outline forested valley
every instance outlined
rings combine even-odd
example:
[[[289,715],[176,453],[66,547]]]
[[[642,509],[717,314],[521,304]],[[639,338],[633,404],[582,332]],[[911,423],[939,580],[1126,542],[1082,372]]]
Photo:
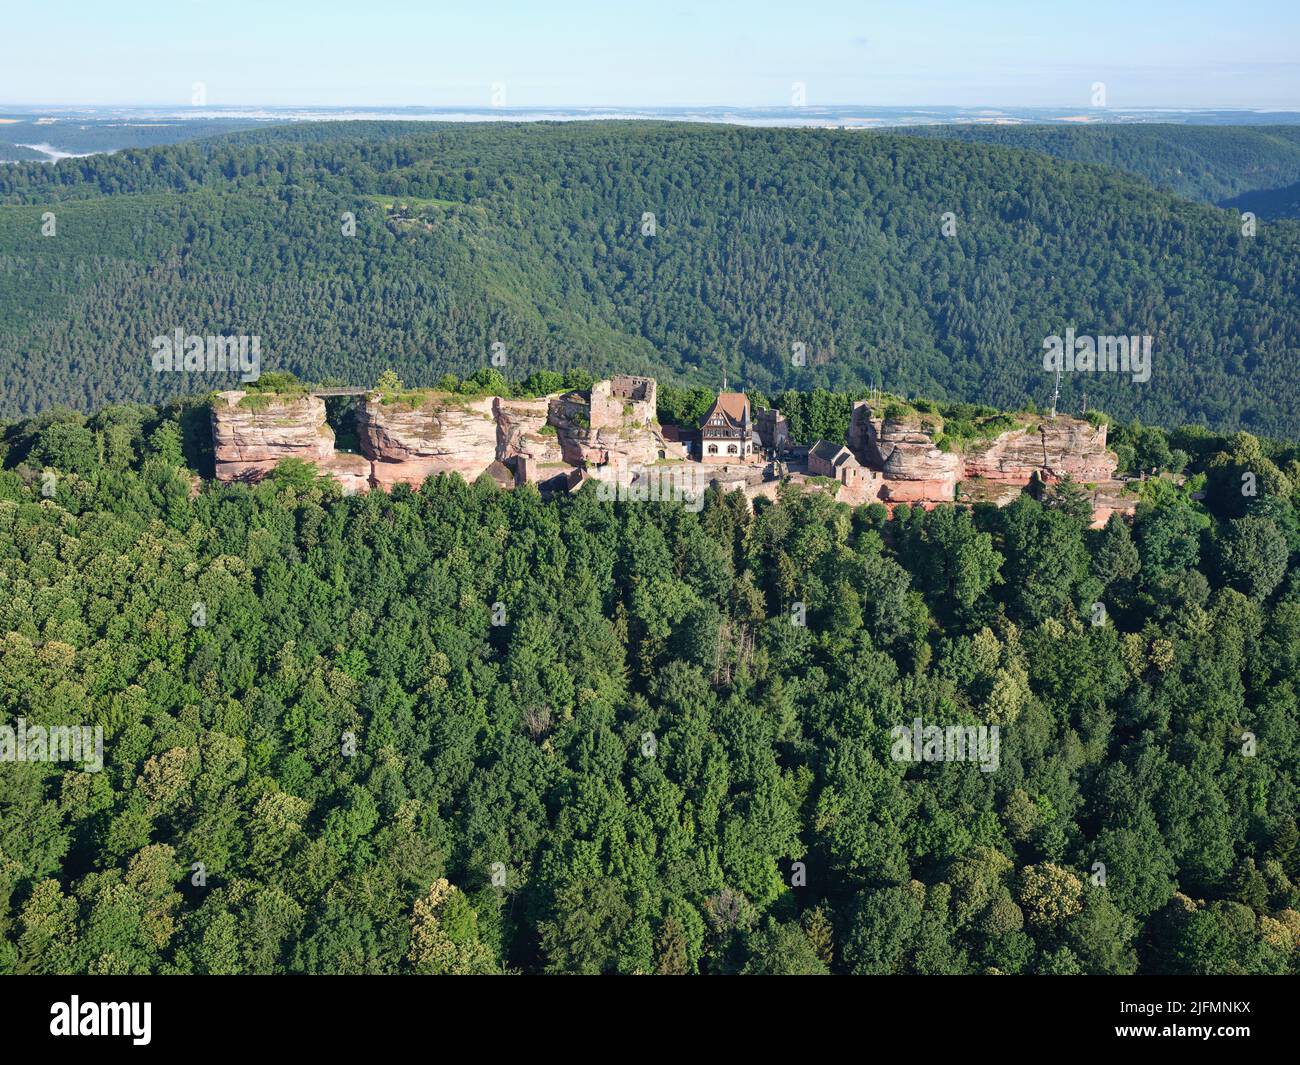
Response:
[[[411,386],[432,385],[446,371],[468,377],[499,351],[513,379],[539,371],[635,372],[686,386],[718,387],[722,378],[763,392],[879,386],[897,394],[1016,407],[1051,395],[1042,342],[1072,326],[1081,334],[1154,337],[1151,381],[1107,373],[1065,380],[1067,406],[1088,399],[1118,416],[1169,425],[1191,423],[1293,438],[1300,432],[1298,287],[1300,221],[1264,221],[1248,236],[1238,214],[1155,188],[1142,177],[1010,147],[898,134],[620,122],[457,125],[358,122],[303,124],[83,159],[0,167],[0,413],[32,413],[59,402],[89,413],[111,402],[153,402],[214,387],[205,376],[151,372],[151,339],[173,332],[259,336],[264,368],[352,384],[372,382],[390,366]],[[1177,192],[1211,197],[1285,178],[1295,153],[1283,134],[1159,127],[1110,151],[1112,165],[1167,170],[1189,157],[1200,167]]]
[[[1127,124],[1101,123],[1093,125],[943,125],[900,128],[901,134],[1006,147],[1121,170],[1147,179],[1152,185],[1207,204],[1243,202],[1250,194],[1260,195],[1300,182],[1300,125],[1250,125],[1221,127],[1149,123]],[[1269,211],[1270,216],[1297,217],[1296,213],[1282,210],[1280,205]]]

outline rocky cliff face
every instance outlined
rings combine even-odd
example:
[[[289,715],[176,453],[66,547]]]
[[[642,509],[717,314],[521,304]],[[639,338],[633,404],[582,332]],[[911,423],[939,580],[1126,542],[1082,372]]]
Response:
[[[1089,487],[1093,498],[1093,527],[1101,527],[1112,513],[1132,514],[1136,500],[1115,477],[1117,458],[1106,447],[1106,427],[1064,415],[1003,433],[990,440],[968,443],[961,454],[945,453],[934,446],[935,429],[920,415],[877,418],[865,401],[854,406],[848,442],[863,463],[884,472],[877,498],[888,505],[906,503],[928,507],[953,499],[958,481],[962,484],[961,497],[968,502],[983,500],[1006,506],[1036,475],[1051,483],[1066,477]]]
[[[357,420],[362,456],[337,452],[322,398],[309,395],[257,395],[255,405],[239,403],[245,392],[222,393],[213,403],[212,422],[219,481],[258,480],[285,458],[301,458],[334,477],[350,492],[405,483],[415,487],[438,473],[456,473],[471,482],[487,471],[504,478],[503,463],[521,480],[546,482],[577,467],[651,465],[665,452],[680,454],[680,446],[666,443],[655,419],[655,381],[647,378],[622,377],[596,383],[590,393],[575,392],[528,400],[487,397],[474,399],[429,391],[386,403],[377,392],[366,395],[358,405]]]
[[[1104,527],[1111,515],[1117,513],[1125,517],[1132,517],[1136,511],[1138,496],[1126,490],[1125,482],[1117,481],[1098,482],[1089,493],[1093,508],[1091,519],[1091,528],[1098,529]]]
[[[595,466],[619,469],[656,463],[661,456],[682,457],[681,446],[666,440],[655,418],[655,382],[649,378],[620,377],[596,383],[590,393],[573,392],[526,400],[491,397],[473,399],[435,392],[413,393],[409,402],[384,403],[376,392],[365,396],[357,409],[362,456],[336,452],[323,400],[315,396],[258,394],[244,404],[244,391],[221,392],[212,403],[212,425],[219,481],[257,481],[287,457],[305,460],[336,479],[347,493],[405,483],[418,488],[431,475],[455,472],[470,482],[487,472],[501,482],[536,482],[570,488]],[[890,507],[903,503],[927,507],[953,500],[960,479],[963,501],[987,500],[1003,506],[1037,475],[1050,483],[1068,475],[1092,492],[1094,526],[1101,526],[1113,512],[1132,514],[1136,500],[1114,476],[1116,458],[1106,448],[1106,429],[1069,416],[1047,419],[968,446],[964,455],[944,452],[934,445],[938,423],[917,412],[877,417],[866,402],[854,406],[848,446],[873,473],[841,488],[839,498],[854,505],[879,501]],[[768,482],[746,483],[746,491],[766,494]],[[761,481],[761,470],[749,471]]]
[[[1059,479],[1068,475],[1077,482],[1093,483],[1114,479],[1117,460],[1106,448],[1107,430],[1105,425],[1095,427],[1085,420],[1062,415],[1054,419],[1044,418],[1041,424],[1007,432],[990,441],[971,444],[965,450],[965,477],[1022,485],[1027,484],[1036,471],[1040,471],[1049,479]]]
[[[888,502],[939,502],[953,499],[955,487],[962,473],[962,457],[939,450],[935,445],[935,430],[920,417],[904,416],[875,418],[866,402],[854,406],[850,429],[850,446],[866,465],[882,471],[885,479],[879,491],[880,500]]]
[[[383,404],[376,394],[368,395],[359,410],[359,428],[363,451],[373,462],[372,483],[386,489],[399,482],[418,486],[430,475],[452,471],[472,482],[497,460],[514,469],[520,480],[545,481],[563,472],[561,465],[580,467],[653,463],[667,446],[654,416],[654,381],[638,377],[597,382],[590,393],[574,392],[530,400],[495,397],[473,400],[431,393],[421,404]]]
[[[372,463],[371,483],[386,490],[401,482],[418,488],[428,476],[446,472],[455,472],[472,482],[497,460],[497,424],[493,411],[493,397],[471,400],[431,393],[413,405],[401,402],[384,403],[377,394],[367,395],[358,408],[358,429],[363,453]]]
[[[372,484],[372,464],[370,460],[361,455],[342,452],[335,452],[330,458],[316,463],[321,472],[329,474],[339,482],[346,496],[369,490]]]
[[[242,391],[226,391],[213,398],[211,416],[217,479],[224,483],[235,481],[256,482],[287,458],[296,458],[315,464],[328,463],[334,456],[335,433],[327,426],[324,401],[311,395],[256,396],[247,404],[240,404],[248,394]]]
[[[549,421],[552,400],[559,397],[545,397],[537,400],[507,399],[496,398],[494,404],[497,438],[497,458],[506,463],[523,457],[538,465],[564,462],[557,429]]]

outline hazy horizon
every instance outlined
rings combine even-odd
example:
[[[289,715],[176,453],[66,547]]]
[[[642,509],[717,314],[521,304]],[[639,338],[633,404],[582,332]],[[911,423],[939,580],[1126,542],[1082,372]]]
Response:
[[[1155,0],[1138,8],[1120,0],[1100,0],[1086,9],[1046,9],[1030,0],[1007,0],[992,11],[951,0],[918,0],[904,9],[838,0],[798,12],[777,0],[725,0],[707,5],[629,3],[614,9],[595,0],[565,0],[542,11],[518,0],[498,0],[490,17],[460,5],[373,0],[360,19],[353,5],[338,0],[270,6],[243,0],[175,6],[147,1],[110,9],[87,0],[71,0],[55,10],[34,7],[13,12],[5,20],[10,47],[0,77],[0,99],[28,101],[24,106],[176,106],[190,103],[198,87],[211,107],[476,107],[496,103],[523,108],[634,107],[768,107],[788,105],[797,97],[810,106],[1086,107],[1095,104],[1098,87],[1110,108],[1300,109],[1300,9],[1276,0],[1257,0],[1243,9],[1205,0]]]

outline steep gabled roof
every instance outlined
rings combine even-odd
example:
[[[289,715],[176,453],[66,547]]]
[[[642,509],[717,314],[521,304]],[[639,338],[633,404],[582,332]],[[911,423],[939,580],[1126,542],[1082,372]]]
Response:
[[[742,392],[720,392],[717,398],[701,420],[701,428],[708,426],[715,414],[720,413],[724,416],[730,428],[742,428],[750,415],[750,411],[748,397]]]

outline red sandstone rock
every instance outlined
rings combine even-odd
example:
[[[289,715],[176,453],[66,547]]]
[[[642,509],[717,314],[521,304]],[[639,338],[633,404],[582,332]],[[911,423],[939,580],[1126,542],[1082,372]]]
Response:
[[[358,429],[363,453],[372,461],[372,480],[375,485],[387,489],[400,482],[419,487],[428,476],[444,472],[457,474],[472,482],[497,460],[497,424],[493,412],[494,398],[466,399],[432,392],[415,407],[401,402],[384,404],[375,392],[366,396],[358,409]]]
[[[883,471],[885,482],[880,491],[880,499],[907,502],[926,500],[943,501],[952,500],[956,483],[962,473],[962,458],[935,447],[934,431],[922,417],[912,418],[890,417],[875,419],[868,404],[861,402],[854,407],[850,430],[850,444],[864,464]]]
[[[980,478],[961,481],[956,492],[959,501],[969,503],[988,502],[1000,507],[1008,505],[1016,499],[1024,490],[1023,486],[1001,481],[990,481]]]
[[[417,404],[383,403],[374,392],[361,402],[357,421],[365,457],[336,452],[322,399],[308,395],[273,396],[241,407],[242,391],[222,393],[213,401],[212,420],[218,480],[258,480],[285,458],[302,458],[337,480],[349,495],[373,485],[387,490],[402,482],[417,487],[438,473],[457,473],[470,482],[487,471],[502,485],[510,479],[503,462],[514,466],[515,482],[540,481],[567,472],[569,484],[581,485],[588,467],[651,465],[666,455],[676,458],[681,447],[666,440],[655,418],[655,381],[647,378],[620,377],[597,383],[590,393],[568,393],[530,401],[492,397],[472,400],[431,392]],[[957,479],[965,475],[960,499],[1008,504],[1035,474],[1052,483],[1068,475],[1092,491],[1093,528],[1102,526],[1112,513],[1132,514],[1137,501],[1114,476],[1116,457],[1106,450],[1106,429],[1066,415],[1005,433],[993,440],[971,444],[963,457],[934,447],[935,428],[922,415],[876,419],[864,401],[854,406],[848,444],[863,464],[878,472],[854,485],[841,484],[836,498],[855,506],[880,500],[891,510],[901,503],[928,509],[954,498]],[[776,482],[762,482],[758,468],[714,471],[714,479],[753,496],[774,497]]]
[[[504,462],[523,460],[522,467],[536,474],[544,466],[549,467],[549,475],[554,475],[554,464],[564,462],[557,429],[549,423],[551,400],[557,396],[533,400],[498,398],[494,400],[494,413],[497,429],[497,458]]]
[[[1135,512],[1138,501],[1138,496],[1126,490],[1126,482],[1115,480],[1108,480],[1094,485],[1089,493],[1093,508],[1090,528],[1098,529],[1104,527],[1112,514],[1117,513],[1126,518],[1132,517]]]
[[[548,421],[556,430],[563,461],[579,467],[608,465],[623,466],[653,464],[670,453],[679,453],[681,449],[665,440],[654,414],[652,381],[648,399],[636,399],[610,393],[611,381],[596,382],[590,395],[574,391],[549,400]],[[649,379],[631,378],[616,380],[643,381]]]
[[[326,423],[324,401],[306,394],[256,398],[255,405],[240,405],[247,393],[241,391],[220,392],[212,401],[211,416],[217,480],[223,483],[237,481],[256,482],[287,457],[318,464],[326,462],[334,455],[334,434]]]
[[[372,463],[362,455],[343,452],[335,452],[330,458],[316,463],[321,472],[330,474],[339,482],[346,496],[369,490],[371,483]]]
[[[1027,484],[1035,471],[1043,471],[1049,481],[1068,476],[1079,482],[1092,483],[1113,480],[1117,461],[1115,456],[1106,449],[1107,426],[1095,427],[1085,420],[1062,415],[1054,419],[1044,418],[1041,424],[1007,432],[990,441],[971,443],[965,450],[965,476],[1016,484]]]
[[[879,499],[884,502],[899,503],[935,503],[952,501],[955,494],[955,481],[946,478],[941,480],[896,480],[886,479],[879,490]]]

